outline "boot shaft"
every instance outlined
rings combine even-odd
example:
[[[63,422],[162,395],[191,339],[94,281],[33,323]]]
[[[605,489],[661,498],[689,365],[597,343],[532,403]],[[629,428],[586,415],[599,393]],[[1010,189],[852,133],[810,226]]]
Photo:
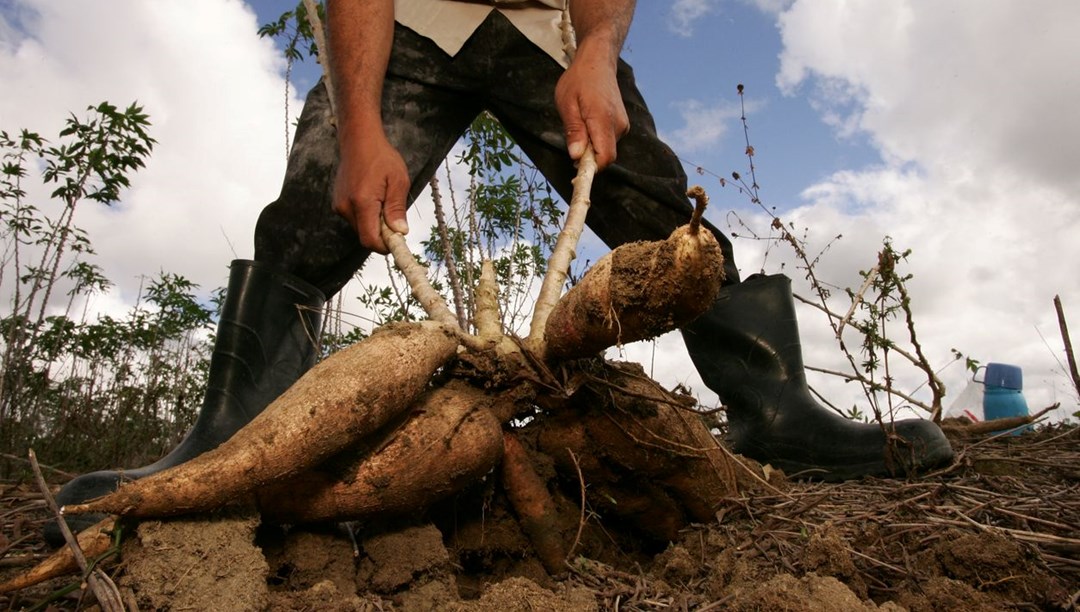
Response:
[[[218,326],[208,380],[207,405],[216,394],[227,396],[246,420],[250,420],[313,365],[318,359],[322,308],[325,300],[322,293],[314,286],[262,263],[248,260],[235,260],[231,265],[230,279]]]
[[[790,279],[783,275],[767,276],[754,276],[740,283],[724,287],[710,310],[682,330],[689,354],[707,386],[715,392],[728,408],[728,414],[735,420],[742,418],[772,421],[780,394],[807,386]]]

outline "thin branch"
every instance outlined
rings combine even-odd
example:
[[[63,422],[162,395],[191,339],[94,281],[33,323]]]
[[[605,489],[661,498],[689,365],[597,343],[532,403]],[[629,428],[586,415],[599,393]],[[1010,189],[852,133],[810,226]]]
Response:
[[[442,254],[453,296],[458,323],[462,330],[467,330],[468,320],[466,314],[461,280],[454,262],[453,253],[443,207],[442,198],[437,177],[433,176],[429,182],[431,188],[438,233],[442,244]]]
[[[66,478],[71,479],[75,478],[78,475],[44,464],[39,464],[39,467],[48,470]],[[30,460],[7,453],[0,453],[0,457],[22,463],[30,463]]]
[[[1060,331],[1064,345],[1071,378],[1074,386],[1080,397],[1080,374],[1069,334],[1061,300],[1059,295],[1055,295],[1054,300]]]
[[[840,319],[839,315],[818,303],[810,300],[797,294],[793,294],[794,299],[802,303],[812,307],[823,313],[830,319]],[[918,365],[919,359],[914,355],[902,347],[891,342],[888,346],[889,350],[899,354],[908,360],[914,365]],[[850,377],[849,380],[854,381],[862,380],[855,377]],[[839,374],[843,377],[848,375]]]
[[[932,408],[924,403],[900,391],[869,379],[859,373],[851,374],[823,368],[806,365],[804,369],[839,377],[850,382],[858,382],[867,386],[870,391],[882,391],[900,398],[907,402],[928,412],[933,413]]]
[[[124,608],[115,586],[110,579],[97,569],[91,569],[75,537],[68,526],[48,487],[36,458],[35,452],[31,448],[28,452],[29,461],[37,484],[49,509],[55,517],[61,532],[88,584],[103,610],[107,612],[124,612]]]
[[[575,468],[578,477],[580,494],[580,513],[578,526],[574,541],[571,546],[566,555],[566,560],[569,561],[578,547],[584,527],[586,523],[586,509],[587,505],[586,494],[586,483],[577,457],[570,448],[566,448]]]
[[[336,117],[334,87],[330,77],[329,56],[328,45],[326,44],[325,31],[318,13],[318,8],[314,0],[303,0],[308,20],[311,27],[317,50],[317,60],[323,68],[324,76],[324,84],[327,90],[332,118]]]
[[[873,284],[880,271],[879,266],[874,266],[869,272],[863,284],[854,296],[852,303],[847,313],[840,320],[835,331],[836,338],[841,341],[844,328],[852,318],[859,304],[863,302],[865,294]]]
[[[911,300],[904,285],[898,282],[897,287],[901,295],[900,305],[904,313],[910,341],[918,358],[913,364],[925,373],[932,394],[931,419],[935,422],[940,422],[942,413],[942,400],[945,395],[945,387],[934,371],[928,360],[924,354],[916,333],[913,315],[910,305]]]

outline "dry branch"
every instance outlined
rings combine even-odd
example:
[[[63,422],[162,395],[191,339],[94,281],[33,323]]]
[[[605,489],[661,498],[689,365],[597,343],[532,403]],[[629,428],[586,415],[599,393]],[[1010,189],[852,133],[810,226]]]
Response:
[[[1068,365],[1069,374],[1075,389],[1080,398],[1080,369],[1078,369],[1077,362],[1068,329],[1060,296],[1055,295],[1054,300],[1055,309],[1059,323],[1059,327],[1063,342]]]
[[[1051,411],[1057,409],[1060,404],[1054,404],[1032,415],[1001,418],[987,421],[968,423],[962,423],[951,420],[945,421],[941,423],[942,430],[951,435],[966,436],[977,436],[997,432],[1012,430],[1030,425]]]
[[[82,572],[86,581],[102,609],[106,612],[123,612],[124,608],[117,591],[114,583],[98,569],[89,565],[79,540],[71,532],[45,481],[33,450],[28,453],[31,467],[37,484],[48,507],[55,517],[66,543],[70,558]]]

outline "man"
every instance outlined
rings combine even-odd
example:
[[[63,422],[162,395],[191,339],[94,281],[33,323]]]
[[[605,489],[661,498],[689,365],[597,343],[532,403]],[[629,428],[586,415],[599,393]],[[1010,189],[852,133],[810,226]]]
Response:
[[[634,10],[634,0],[570,0],[569,13],[578,47],[572,63],[563,47],[562,0],[491,1],[463,0],[329,0],[330,68],[336,90],[336,130],[326,90],[321,84],[310,92],[301,118],[280,197],[263,210],[255,231],[255,262],[234,262],[211,368],[207,397],[194,429],[174,451],[153,465],[125,472],[106,471],[83,475],[64,486],[57,501],[70,504],[112,491],[122,478],[138,478],[182,462],[216,446],[253,418],[310,366],[317,352],[312,338],[324,298],[339,291],[372,252],[386,252],[378,230],[381,217],[394,231],[408,232],[405,211],[479,111],[493,114],[567,201],[576,160],[590,141],[602,171],[595,178],[587,223],[611,247],[630,241],[662,239],[690,217],[685,174],[675,154],[657,138],[653,120],[635,84],[632,69],[618,58]],[[940,430],[927,420],[909,420],[883,426],[853,423],[818,405],[806,387],[789,280],[782,276],[758,276],[741,283],[729,240],[709,224],[724,252],[726,279],[719,298],[707,313],[682,331],[690,355],[705,382],[726,404],[733,449],[794,474],[837,480],[925,469],[950,461],[953,452]]]

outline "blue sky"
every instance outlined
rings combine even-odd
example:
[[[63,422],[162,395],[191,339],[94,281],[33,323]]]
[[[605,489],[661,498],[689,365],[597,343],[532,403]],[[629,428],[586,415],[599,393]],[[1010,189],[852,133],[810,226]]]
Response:
[[[773,78],[779,68],[781,45],[775,19],[748,2],[710,3],[711,10],[684,25],[675,19],[667,2],[640,2],[624,56],[634,66],[639,85],[657,119],[658,128],[674,145],[682,158],[727,178],[733,170],[746,175],[747,165],[736,85],[744,84],[751,143],[757,152],[756,164],[762,195],[770,204],[785,210],[795,204],[803,187],[841,168],[864,164],[877,156],[859,138],[837,139],[801,95],[782,95]],[[693,109],[711,113],[722,121],[721,138],[695,147],[678,145],[688,140],[680,134],[688,125],[684,114]],[[736,193],[725,193],[708,184],[704,186],[732,207],[737,207],[746,200]]]
[[[979,360],[1021,364],[1029,403],[1037,409],[1061,401],[1060,415],[1077,411],[1077,399],[1064,374],[1062,348],[1051,300],[1060,294],[1075,337],[1079,336],[1080,190],[1080,80],[1079,3],[1071,1],[899,0],[640,0],[626,52],[663,135],[680,156],[723,176],[747,169],[735,86],[746,84],[749,121],[763,199],[803,236],[812,255],[825,251],[816,271],[836,287],[856,287],[886,235],[913,252],[907,267],[920,340],[955,398],[969,377],[950,357],[954,347]],[[56,134],[66,114],[106,99],[119,105],[140,100],[153,120],[154,156],[116,207],[82,207],[77,216],[97,249],[97,261],[117,286],[89,306],[92,311],[121,312],[135,300],[142,277],[164,270],[184,275],[208,289],[224,284],[229,259],[251,256],[251,229],[261,207],[275,198],[285,168],[285,64],[272,42],[255,36],[257,27],[295,5],[292,0],[244,3],[240,0],[0,0],[0,130],[28,129]],[[652,344],[626,348],[625,356],[652,365],[663,382],[690,384],[706,404],[716,400],[694,377],[676,335]],[[744,275],[760,270],[789,273],[800,296],[810,293],[789,250],[768,241],[738,239],[735,252]],[[726,230],[733,211],[760,235],[769,236],[769,220],[734,190],[700,176],[713,199],[711,219]],[[807,363],[838,369],[836,341],[813,308],[799,312]],[[814,382],[842,407],[859,402],[857,390],[834,379],[815,376]],[[288,102],[294,119],[317,67],[303,66]],[[901,386],[918,388],[918,374],[898,371]],[[364,272],[380,279],[381,263]]]

